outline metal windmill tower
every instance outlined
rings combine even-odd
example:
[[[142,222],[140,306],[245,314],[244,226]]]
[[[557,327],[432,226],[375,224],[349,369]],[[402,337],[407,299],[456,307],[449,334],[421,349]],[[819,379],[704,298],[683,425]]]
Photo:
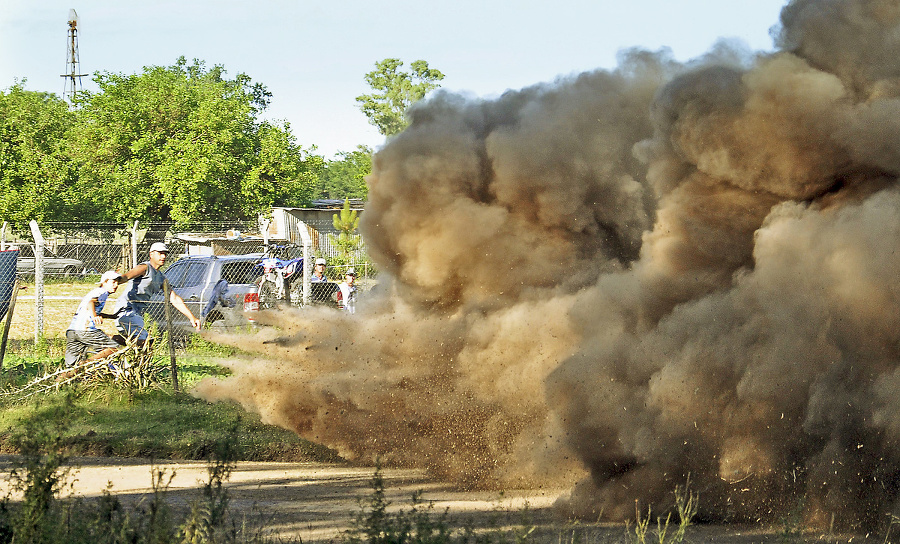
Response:
[[[73,103],[76,93],[82,91],[81,77],[89,75],[80,73],[80,63],[78,49],[78,39],[77,35],[78,17],[74,9],[70,9],[68,19],[68,44],[66,74],[61,75],[65,80],[63,96]]]

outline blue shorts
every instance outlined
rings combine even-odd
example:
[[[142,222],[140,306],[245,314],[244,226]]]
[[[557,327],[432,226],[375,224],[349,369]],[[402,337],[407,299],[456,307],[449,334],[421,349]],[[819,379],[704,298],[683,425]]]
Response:
[[[145,328],[145,323],[142,315],[130,307],[125,309],[121,315],[117,318],[116,323],[117,329],[128,339],[134,338],[138,340],[146,340],[149,335]]]

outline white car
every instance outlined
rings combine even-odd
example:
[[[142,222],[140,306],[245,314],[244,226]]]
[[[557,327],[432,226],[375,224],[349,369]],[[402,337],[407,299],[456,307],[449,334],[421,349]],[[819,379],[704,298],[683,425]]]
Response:
[[[77,259],[65,258],[59,257],[47,248],[44,248],[43,257],[44,274],[50,276],[79,276],[84,274],[85,270],[85,263]],[[32,276],[35,274],[35,260],[34,247],[30,245],[15,245],[7,247],[10,249],[19,249],[16,268],[18,274]]]

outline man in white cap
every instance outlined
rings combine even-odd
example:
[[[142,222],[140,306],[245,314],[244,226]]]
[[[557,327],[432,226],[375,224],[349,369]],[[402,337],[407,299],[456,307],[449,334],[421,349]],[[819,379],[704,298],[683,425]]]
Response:
[[[313,271],[310,281],[314,283],[319,282],[327,282],[328,280],[325,274],[326,264],[326,260],[323,258],[317,258],[315,261],[315,265]]]
[[[164,265],[168,252],[167,246],[161,242],[151,244],[149,251],[149,260],[137,265],[119,278],[120,283],[131,280],[131,286],[126,295],[119,299],[118,307],[123,310],[117,319],[117,328],[125,336],[129,338],[136,338],[139,343],[146,341],[149,335],[145,328],[144,315],[148,309],[151,296],[164,290],[165,275],[159,269]],[[187,317],[194,328],[199,331],[200,327],[200,320],[194,316],[181,297],[172,290],[169,299],[173,307]]]
[[[110,270],[102,274],[99,282],[99,286],[94,288],[83,297],[65,334],[66,340],[65,365],[74,366],[86,352],[96,352],[87,360],[96,360],[104,358],[115,352],[119,345],[98,327],[103,323],[102,311],[109,295],[117,291],[119,274],[115,271]]]

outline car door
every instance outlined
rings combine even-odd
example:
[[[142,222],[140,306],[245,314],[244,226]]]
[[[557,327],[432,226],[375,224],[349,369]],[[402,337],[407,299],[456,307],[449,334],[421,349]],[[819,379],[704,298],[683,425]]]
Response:
[[[17,272],[20,274],[24,274],[33,275],[35,268],[35,258],[33,248],[29,245],[16,246],[20,252],[17,260]]]
[[[209,294],[203,291],[207,284],[212,263],[209,259],[197,260],[188,260],[176,262],[175,264],[184,263],[177,278],[170,278],[170,283],[177,294],[182,297],[193,315],[199,317]],[[175,322],[181,322],[181,319],[176,319]]]

